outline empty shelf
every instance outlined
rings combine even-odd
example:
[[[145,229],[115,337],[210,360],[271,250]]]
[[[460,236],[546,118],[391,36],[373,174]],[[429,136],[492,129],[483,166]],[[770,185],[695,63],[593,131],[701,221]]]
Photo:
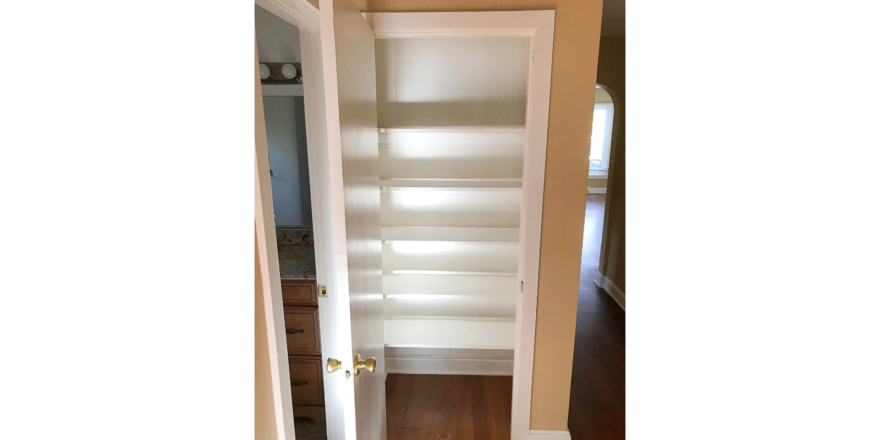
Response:
[[[439,241],[476,244],[481,243],[504,243],[517,244],[519,239],[519,228],[477,228],[455,227],[382,227],[382,238],[384,242],[401,241]]]
[[[415,189],[422,190],[461,191],[521,191],[522,183],[522,179],[380,179],[380,188],[384,191],[411,190]]]
[[[514,345],[515,324],[514,320],[508,319],[489,320],[485,319],[473,319],[401,317],[392,319],[386,318],[384,322],[385,334],[385,342],[386,346],[411,347],[437,347],[460,348],[493,349],[513,349]]]

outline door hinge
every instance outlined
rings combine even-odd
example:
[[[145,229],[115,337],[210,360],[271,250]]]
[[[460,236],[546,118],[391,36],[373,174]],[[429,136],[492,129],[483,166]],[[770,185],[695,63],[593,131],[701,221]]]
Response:
[[[318,296],[323,298],[327,298],[327,287],[324,285],[318,285]]]

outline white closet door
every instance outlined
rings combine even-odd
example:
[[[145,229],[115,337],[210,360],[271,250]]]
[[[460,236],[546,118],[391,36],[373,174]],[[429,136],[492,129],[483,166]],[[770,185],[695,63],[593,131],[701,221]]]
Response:
[[[337,328],[336,350],[324,356],[338,358],[344,364],[339,371],[328,376],[342,383],[338,388],[343,402],[342,414],[338,414],[344,421],[344,436],[345,440],[386,438],[385,398],[384,378],[385,372],[382,289],[382,246],[381,241],[374,33],[350,0],[320,0],[321,40],[331,193],[331,233],[336,271],[336,291],[328,293],[336,308],[336,322],[323,324]],[[355,376],[353,367],[355,354],[365,359],[376,358],[376,367],[373,373],[362,370]]]

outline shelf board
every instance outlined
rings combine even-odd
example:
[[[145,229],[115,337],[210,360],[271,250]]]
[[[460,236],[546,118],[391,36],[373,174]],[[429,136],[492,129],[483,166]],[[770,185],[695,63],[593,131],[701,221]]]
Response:
[[[503,318],[490,319],[480,318],[434,317],[409,317],[399,316],[384,319],[385,345],[404,347],[447,347],[485,349],[512,349],[514,345],[515,325],[515,319]]]
[[[515,318],[511,317],[473,317],[451,316],[434,316],[412,315],[401,315],[397,316],[387,316],[383,318],[387,321],[392,320],[417,320],[440,321],[457,321],[480,322],[515,322]]]
[[[392,275],[434,275],[457,276],[479,276],[502,277],[516,277],[518,273],[490,272],[480,272],[458,271],[419,270],[389,270],[384,273],[385,276]]]
[[[428,300],[433,299],[455,299],[460,298],[464,299],[475,298],[483,298],[508,299],[515,298],[515,292],[504,293],[506,292],[490,291],[492,292],[485,292],[469,294],[457,294],[435,293],[400,293],[384,294],[383,297],[390,299],[410,299],[415,300],[424,299]]]
[[[409,294],[436,295],[491,296],[510,297],[515,298],[519,288],[517,277],[485,276],[459,276],[437,275],[384,275],[383,280],[383,293],[387,295],[405,295]]]
[[[525,127],[520,126],[512,127],[456,127],[422,128],[379,128],[379,143],[407,143],[421,145],[429,145],[459,143],[477,144],[498,143],[525,143],[527,134]]]
[[[418,189],[422,190],[467,191],[505,191],[522,192],[522,179],[380,179],[380,187],[383,192]]]
[[[438,319],[504,320],[514,319],[516,315],[516,299],[515,295],[503,296],[443,295],[427,295],[412,294],[408,295],[386,295],[383,301],[384,317],[388,319],[410,319],[415,318]]]
[[[477,228],[455,227],[383,227],[381,234],[383,242],[406,241],[435,241],[474,244],[519,244],[519,228]]]

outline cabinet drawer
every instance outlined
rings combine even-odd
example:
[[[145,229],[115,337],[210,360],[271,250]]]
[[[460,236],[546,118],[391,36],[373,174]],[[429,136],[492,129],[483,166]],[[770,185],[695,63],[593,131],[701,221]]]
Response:
[[[289,363],[292,398],[293,405],[324,405],[323,386],[322,361],[320,358],[305,358],[290,356]]]
[[[288,351],[292,355],[321,355],[318,322],[318,309],[297,309],[286,309],[284,314]]]
[[[301,281],[299,280],[282,280],[282,289],[283,305],[296,306],[302,305],[309,306],[317,306],[317,288],[316,281],[306,280]]]

